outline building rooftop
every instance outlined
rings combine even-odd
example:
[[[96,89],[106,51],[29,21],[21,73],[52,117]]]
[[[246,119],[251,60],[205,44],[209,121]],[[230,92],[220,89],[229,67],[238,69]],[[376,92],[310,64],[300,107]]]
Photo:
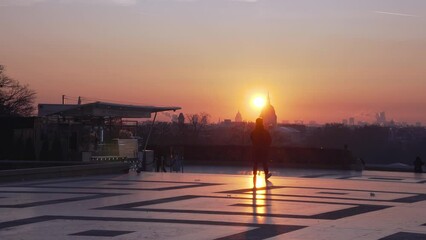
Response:
[[[152,113],[167,111],[175,111],[181,109],[181,107],[167,106],[154,106],[132,105],[112,103],[102,102],[92,102],[94,103],[80,104],[38,104],[38,115],[43,116],[58,115],[66,117],[109,117],[132,118],[150,118]]]

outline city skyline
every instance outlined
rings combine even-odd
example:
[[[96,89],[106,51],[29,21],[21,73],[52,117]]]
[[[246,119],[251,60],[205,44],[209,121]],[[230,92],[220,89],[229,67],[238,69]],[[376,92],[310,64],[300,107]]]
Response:
[[[219,0],[166,0],[160,1],[138,0],[66,0],[62,1],[42,0],[0,0],[0,24],[2,31],[0,42],[0,64],[5,65],[7,75],[37,91],[37,103],[60,103],[62,94],[129,103],[182,106],[182,113],[208,112],[213,122],[220,118],[233,119],[238,110],[244,119],[254,121],[260,112],[251,105],[252,98],[269,93],[280,124],[284,120],[315,121],[319,123],[338,122],[351,117],[364,121],[373,121],[376,113],[384,111],[395,121],[412,123],[419,122],[426,123],[426,93],[426,31],[424,27],[426,14],[426,2],[421,0],[397,1],[375,0],[346,1],[330,0],[325,1]]]
[[[294,124],[315,125],[331,123],[341,123],[345,125],[363,125],[368,124],[391,125],[395,124],[398,125],[417,125],[422,125],[422,123],[418,121],[414,122],[397,121],[392,116],[387,120],[385,111],[362,115],[358,118],[347,116],[346,118],[334,120],[327,122],[319,122],[314,119],[281,119],[277,124]],[[183,110],[179,110],[174,113],[162,113],[158,116],[158,120],[168,122],[178,121],[178,117],[180,113],[184,114],[184,119],[186,114],[207,114],[209,117],[209,123],[220,123],[225,121],[246,122],[254,122],[259,115],[253,119],[244,118],[239,110],[234,114],[238,116],[239,120],[235,120],[236,116],[228,118],[219,116],[219,119],[211,119],[211,115],[205,111],[190,113]],[[114,102],[109,99],[101,99],[78,96],[72,96],[62,95],[61,103],[66,104],[82,104],[94,102]],[[263,97],[258,95],[253,98],[251,103],[255,109],[256,107],[260,113],[267,103],[267,97]],[[139,103],[133,102],[115,102],[121,104],[137,105]]]

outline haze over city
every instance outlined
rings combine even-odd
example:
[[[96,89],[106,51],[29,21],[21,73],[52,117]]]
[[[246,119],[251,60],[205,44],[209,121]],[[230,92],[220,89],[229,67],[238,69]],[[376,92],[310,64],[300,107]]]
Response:
[[[60,103],[62,94],[127,103],[181,106],[184,113],[208,112],[214,120],[228,118],[233,119],[238,109],[246,120],[254,121],[260,111],[251,104],[254,98],[269,93],[278,117],[278,122],[298,120],[324,122],[339,122],[345,118],[354,117],[358,120],[373,122],[376,112],[386,111],[388,117],[400,121],[426,123],[426,27],[426,0],[360,0],[354,1],[328,0],[324,1],[310,0],[297,1],[277,0],[84,0],[0,0],[0,63],[6,66],[7,74],[34,89],[37,94],[37,103]]]

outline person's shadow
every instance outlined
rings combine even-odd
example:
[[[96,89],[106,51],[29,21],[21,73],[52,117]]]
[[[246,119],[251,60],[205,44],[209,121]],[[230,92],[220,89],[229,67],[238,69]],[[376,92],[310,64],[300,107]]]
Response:
[[[266,188],[268,195],[270,192],[270,188],[272,188],[274,186],[272,182],[270,180],[266,180],[265,184],[265,188]]]

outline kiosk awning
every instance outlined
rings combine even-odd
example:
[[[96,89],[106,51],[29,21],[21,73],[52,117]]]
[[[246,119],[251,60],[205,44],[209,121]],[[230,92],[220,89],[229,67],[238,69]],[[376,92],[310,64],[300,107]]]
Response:
[[[48,116],[57,115],[65,117],[91,117],[134,118],[151,118],[151,114],[166,111],[175,111],[181,109],[181,107],[176,107],[172,106],[168,107],[160,106],[149,106],[129,105],[112,103],[102,102],[93,102],[95,103],[80,104],[82,105],[72,104],[38,104],[38,116]]]

